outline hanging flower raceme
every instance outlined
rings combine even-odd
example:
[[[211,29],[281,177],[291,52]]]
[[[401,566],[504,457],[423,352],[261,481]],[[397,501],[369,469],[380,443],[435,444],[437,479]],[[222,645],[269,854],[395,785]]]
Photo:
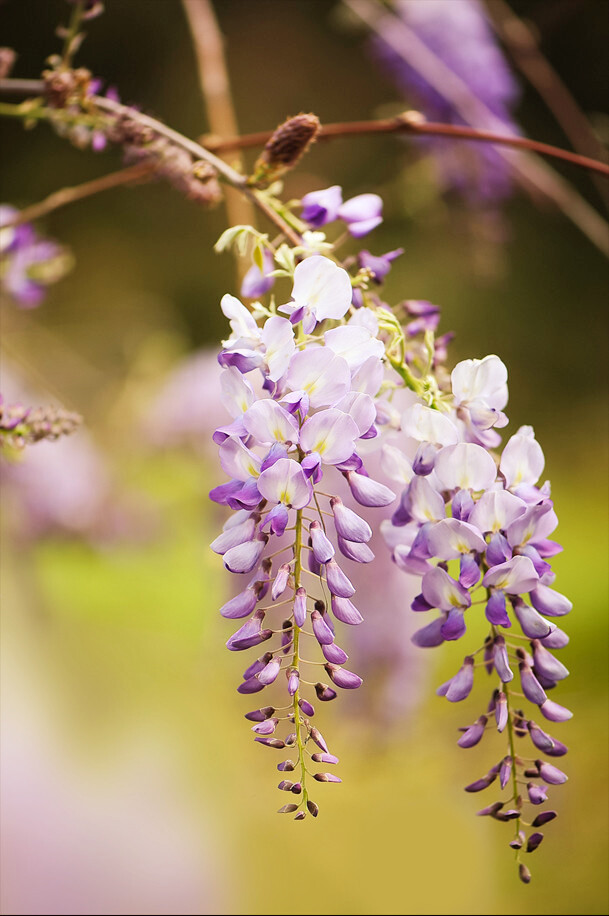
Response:
[[[463,748],[475,747],[493,727],[507,738],[506,753],[489,772],[466,787],[467,792],[479,792],[497,781],[504,796],[477,813],[513,823],[515,833],[509,845],[516,850],[521,880],[528,884],[530,873],[520,856],[537,848],[544,835],[537,829],[557,816],[555,811],[539,810],[547,799],[548,787],[566,782],[567,776],[544,757],[556,758],[566,754],[567,747],[536,724],[540,717],[556,724],[571,717],[570,711],[547,696],[569,672],[552,652],[565,646],[569,639],[554,621],[571,611],[571,602],[551,587],[555,578],[548,560],[562,548],[550,538],[558,523],[547,482],[539,486],[545,458],[531,427],[523,427],[509,439],[498,459],[488,449],[500,444],[496,429],[508,423],[502,411],[507,401],[507,371],[498,356],[458,363],[451,375],[451,398],[444,397],[444,412],[417,402],[401,415],[401,432],[420,444],[410,464],[395,445],[384,445],[384,466],[390,477],[406,483],[397,508],[384,532],[397,566],[409,573],[421,576],[421,592],[412,603],[412,610],[433,618],[417,631],[412,639],[419,647],[432,647],[464,637],[473,615],[485,614],[490,630],[482,646],[468,650],[459,671],[436,691],[452,702],[464,701],[473,689],[475,668],[495,678],[488,705],[473,723],[463,728],[458,743]],[[533,756],[519,749],[525,737],[533,743]],[[538,707],[534,712],[524,710],[525,703]]]
[[[368,477],[358,450],[363,441],[376,434],[374,398],[382,383],[384,344],[376,335],[377,325],[343,323],[351,304],[352,286],[348,273],[328,258],[313,254],[295,266],[291,300],[274,313],[264,310],[262,324],[234,296],[224,296],[221,306],[231,325],[231,334],[219,356],[223,402],[233,420],[215,431],[221,465],[229,480],[211,491],[211,498],[235,511],[211,546],[231,573],[245,577],[243,589],[221,608],[221,615],[240,624],[226,644],[232,652],[261,647],[263,654],[245,668],[238,692],[247,695],[273,690],[272,698],[246,714],[258,743],[289,755],[278,763],[278,771],[295,776],[281,779],[279,788],[294,797],[279,810],[293,813],[298,820],[318,813],[318,806],[309,796],[309,777],[319,782],[340,782],[340,777],[313,764],[334,765],[338,762],[315,723],[316,703],[334,700],[339,690],[359,688],[363,680],[346,666],[348,655],[336,642],[337,624],[358,625],[362,620],[343,561],[364,563],[373,558],[367,543],[373,533],[368,524],[342,501],[341,496],[323,490],[324,471],[332,466],[341,471],[353,496],[361,505],[387,506],[396,498],[392,490]]]

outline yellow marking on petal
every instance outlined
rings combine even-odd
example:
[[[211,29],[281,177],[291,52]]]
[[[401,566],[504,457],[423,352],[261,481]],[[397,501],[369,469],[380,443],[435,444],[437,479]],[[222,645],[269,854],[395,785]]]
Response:
[[[252,463],[247,463],[247,468],[248,472],[249,470],[250,476],[253,476],[258,477],[260,473],[259,469],[256,465]]]
[[[468,545],[463,542],[457,542],[455,549],[459,552],[462,553],[468,553],[470,549]]]

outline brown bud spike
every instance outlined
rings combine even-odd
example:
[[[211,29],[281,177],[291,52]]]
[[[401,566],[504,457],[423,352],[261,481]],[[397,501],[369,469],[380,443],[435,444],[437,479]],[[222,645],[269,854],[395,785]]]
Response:
[[[309,113],[302,113],[294,117],[289,118],[277,128],[267,143],[263,152],[256,162],[253,174],[247,183],[255,185],[267,185],[295,166],[301,157],[307,150],[311,143],[315,141],[320,129],[320,122],[316,115]]]

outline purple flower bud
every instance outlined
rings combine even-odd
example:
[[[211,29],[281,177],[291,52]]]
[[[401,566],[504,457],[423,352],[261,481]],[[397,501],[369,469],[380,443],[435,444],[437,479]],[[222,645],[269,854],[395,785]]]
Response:
[[[530,853],[536,850],[541,843],[543,839],[543,834],[539,832],[535,832],[530,835],[527,843],[526,852]]]
[[[525,635],[530,638],[537,638],[541,639],[548,636],[553,630],[554,626],[547,621],[534,609],[527,605],[522,599],[518,598],[513,601],[513,606],[516,616]]]
[[[477,816],[488,816],[495,817],[498,812],[504,807],[504,803],[500,802],[495,802],[477,812]]]
[[[411,609],[415,612],[425,612],[433,608],[433,606],[427,602],[422,594],[418,594],[413,600],[411,604]]]
[[[262,256],[263,262],[262,271],[258,265],[254,265],[248,270],[243,278],[240,290],[240,294],[241,298],[245,298],[256,299],[262,296],[271,289],[276,279],[268,275],[275,269],[273,253],[265,249]]]
[[[544,647],[551,649],[557,649],[564,648],[569,642],[569,638],[567,634],[557,626],[548,636],[540,640]]]
[[[282,651],[285,655],[289,650],[293,641],[293,634],[292,621],[288,619],[283,621],[282,625],[281,644]]]
[[[317,763],[338,764],[340,759],[334,755],[327,753],[314,753],[312,756],[312,760]]]
[[[289,771],[293,771],[297,765],[293,761],[288,759],[277,765],[277,769],[281,772]]]
[[[340,778],[330,773],[315,773],[313,778],[320,782],[341,783],[342,781]]]
[[[252,571],[259,561],[268,540],[268,536],[263,536],[262,539],[258,539],[240,544],[229,549],[223,556],[224,564],[230,572],[242,574],[247,573]]]
[[[342,202],[342,190],[340,186],[336,185],[323,190],[311,192],[303,196],[301,203],[302,207],[301,218],[315,228],[319,228],[327,223],[332,222],[338,218],[338,212]]]
[[[322,651],[327,661],[335,664],[342,665],[348,658],[347,653],[341,648],[334,643],[330,644],[326,644],[322,645]]]
[[[424,442],[420,444],[412,464],[412,468],[414,473],[419,476],[427,476],[433,469],[438,448],[433,444],[428,442]]]
[[[338,686],[344,689],[355,689],[362,685],[362,678],[356,674],[333,664],[329,663],[325,665],[325,669],[331,680]]]
[[[316,576],[321,577],[322,573],[322,565],[318,561],[315,556],[312,550],[307,551],[307,557],[308,569]],[[311,540],[309,537],[309,546],[311,546]]]
[[[541,676],[553,681],[558,681],[567,677],[569,673],[568,669],[545,648],[539,641],[535,640],[532,645],[534,661],[534,670],[537,676]]]
[[[481,739],[484,733],[487,722],[488,721],[486,716],[480,716],[475,723],[466,730],[458,741],[458,745],[463,748],[469,748],[475,746]]]
[[[298,704],[304,715],[311,717],[315,715],[315,710],[312,704],[304,698],[300,698]]]
[[[278,724],[279,719],[272,717],[260,723],[258,723],[252,726],[252,731],[260,735],[269,735],[274,733]]]
[[[337,216],[347,224],[350,234],[355,238],[360,238],[368,233],[382,222],[382,200],[378,194],[365,193],[356,196],[340,205]]]
[[[273,584],[271,594],[272,600],[274,601],[283,594],[287,586],[290,571],[290,567],[288,563],[281,565],[278,571]]]
[[[318,563],[326,563],[334,556],[335,552],[334,547],[322,529],[319,521],[313,521],[309,528],[309,532],[312,543],[313,553]]]
[[[301,794],[302,790],[302,784],[300,783],[294,783],[291,788],[290,791],[294,794]]]
[[[557,817],[557,812],[553,810],[548,810],[539,813],[532,822],[532,827],[539,827],[549,822]]]
[[[229,527],[210,544],[211,549],[218,554],[223,555],[230,549],[252,540],[255,534],[256,524],[253,517],[240,524]]]
[[[508,683],[512,680],[514,676],[509,664],[508,656],[504,636],[497,636],[494,642],[493,651],[493,662],[498,675],[503,683]]]
[[[470,693],[473,686],[474,676],[474,659],[469,656],[465,658],[462,666],[455,676],[449,681],[447,689],[443,695],[451,702],[458,702],[466,699]]]
[[[512,551],[506,538],[500,532],[496,532],[491,537],[489,544],[485,553],[486,561],[489,567],[499,565],[512,558]]]
[[[256,676],[260,683],[266,686],[274,682],[278,675],[280,670],[281,664],[279,658],[272,658],[262,671],[257,674]]]
[[[345,540],[360,543],[369,541],[372,536],[372,530],[366,521],[359,516],[352,510],[344,505],[339,497],[333,497],[330,501],[330,506],[332,510],[337,534]]]
[[[540,706],[548,700],[545,692],[532,671],[530,667],[523,662],[519,663],[520,678],[523,692],[526,698],[531,702]]]
[[[547,799],[547,793],[546,791],[547,787],[543,785],[537,785],[531,782],[527,783],[527,791],[529,799],[532,804],[537,805],[544,803]]]
[[[272,635],[271,631],[262,630],[261,626],[264,615],[264,611],[257,611],[239,630],[230,637],[226,644],[228,649],[232,651],[236,651],[252,647],[267,639]]]
[[[242,682],[237,688],[238,693],[246,695],[251,694],[264,689],[264,685],[255,677],[250,677]]]
[[[509,843],[510,847],[517,850],[522,848],[526,839],[524,831],[520,830],[517,835],[516,838]]]
[[[255,676],[257,674],[266,666],[273,656],[272,652],[267,652],[251,664],[243,673],[243,679],[245,680]]]
[[[496,626],[510,627],[511,623],[506,610],[505,596],[503,592],[498,590],[493,590],[486,605],[485,614],[490,623]]]
[[[474,556],[470,554],[461,554],[459,581],[462,586],[468,589],[475,585],[479,581],[481,573],[479,566]]]
[[[368,507],[383,507],[392,503],[396,499],[396,494],[384,485],[365,476],[354,471],[348,471],[345,475],[352,494],[356,501],[362,505]]]
[[[245,714],[245,718],[251,721],[258,722],[263,721],[273,715],[275,711],[275,708],[271,706],[268,706]]]
[[[558,722],[566,721],[571,718],[572,718],[573,714],[570,710],[551,700],[547,699],[540,707],[543,716],[551,721]]]
[[[449,641],[456,640],[462,637],[466,631],[466,626],[464,616],[463,609],[459,607],[453,607],[448,613],[447,617],[441,628],[442,635],[444,639]]]
[[[332,595],[331,605],[332,611],[335,617],[342,622],[351,625],[357,625],[363,622],[363,618],[357,609],[348,598]]]
[[[336,562],[332,559],[326,563],[326,576],[328,587],[332,595],[347,599],[351,597],[355,592],[355,588]]]
[[[314,634],[321,646],[322,645],[328,645],[334,641],[334,635],[327,622],[325,617],[316,608],[311,615],[312,626]]]
[[[310,737],[324,753],[329,753],[329,749],[322,735],[314,725],[310,730]]]
[[[474,506],[474,502],[469,490],[459,490],[454,496],[451,503],[452,511],[452,517],[460,521],[467,522]]]
[[[331,701],[337,697],[337,693],[333,689],[326,685],[318,681],[315,686],[316,695],[320,701]]]
[[[543,614],[549,616],[562,616],[568,614],[572,608],[572,604],[566,597],[543,584],[539,584],[529,594],[532,603],[535,608]]]
[[[424,648],[440,646],[445,641],[442,631],[445,621],[445,617],[441,616],[424,627],[415,632],[411,638],[414,645]]]
[[[546,753],[554,747],[554,740],[531,720],[527,724],[528,726],[529,734],[534,745],[541,751]]]
[[[540,777],[546,782],[552,785],[557,785],[565,783],[568,779],[567,775],[562,771],[553,765],[541,760],[536,760],[535,762],[539,772]]]
[[[295,815],[294,820],[304,820],[306,816],[306,812],[302,810],[301,810]]]
[[[529,884],[531,880],[531,874],[529,870],[525,864],[519,863],[519,877],[522,882],[526,884]]]
[[[297,810],[299,806],[296,804],[287,804],[278,809],[278,813],[291,813]]]
[[[306,591],[303,587],[299,587],[296,592],[293,609],[295,625],[302,628],[306,620],[307,610],[307,595]]]
[[[288,674],[288,692],[290,696],[294,696],[294,695],[298,689],[299,683],[299,672],[295,669],[291,669]]]
[[[554,743],[551,749],[546,750],[546,755],[553,757],[558,757],[563,756],[569,751],[566,745],[554,738],[553,739],[552,739]]]
[[[259,743],[271,748],[277,749],[281,749],[285,747],[285,742],[279,739],[274,738],[270,737],[256,737],[254,740]]]
[[[224,604],[220,610],[222,616],[229,619],[235,619],[242,618],[251,614],[255,607],[257,602],[257,596],[253,588],[249,587]]]
[[[504,758],[501,764],[499,778],[500,776],[500,785],[503,790],[509,781],[511,775],[512,769],[512,759],[509,755]]]
[[[368,563],[374,560],[374,554],[366,543],[350,541],[338,536],[337,541],[339,549],[343,555],[354,562],[363,563]]]
[[[361,268],[366,268],[372,272],[372,279],[378,284],[382,283],[391,268],[391,262],[403,253],[404,249],[400,248],[379,256],[373,256],[368,250],[363,250],[358,253],[358,263]]]
[[[502,733],[508,723],[508,710],[507,699],[505,694],[502,690],[498,696],[495,708],[495,716],[498,732]]]
[[[278,785],[278,789],[285,791],[290,791],[294,785],[293,781],[287,780],[282,780]]]
[[[307,799],[307,807],[309,811],[313,817],[318,817],[319,808],[317,804],[312,801],[313,800]]]
[[[496,765],[483,777],[471,784],[465,787],[465,791],[473,793],[480,791],[490,786],[494,782],[497,777],[499,765]]]

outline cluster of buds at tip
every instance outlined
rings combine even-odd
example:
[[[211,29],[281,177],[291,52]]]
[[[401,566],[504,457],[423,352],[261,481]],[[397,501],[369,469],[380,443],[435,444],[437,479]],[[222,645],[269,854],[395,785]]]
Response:
[[[78,413],[67,411],[60,407],[48,407],[26,408],[20,405],[5,405],[0,394],[0,446],[15,449],[20,449],[27,445],[46,439],[52,440],[73,433],[82,422],[82,418]]]
[[[288,118],[275,130],[255,164],[252,176],[248,180],[249,184],[257,186],[267,186],[294,167],[315,140],[320,130],[320,122],[316,115],[309,113],[302,113],[296,116]]]

